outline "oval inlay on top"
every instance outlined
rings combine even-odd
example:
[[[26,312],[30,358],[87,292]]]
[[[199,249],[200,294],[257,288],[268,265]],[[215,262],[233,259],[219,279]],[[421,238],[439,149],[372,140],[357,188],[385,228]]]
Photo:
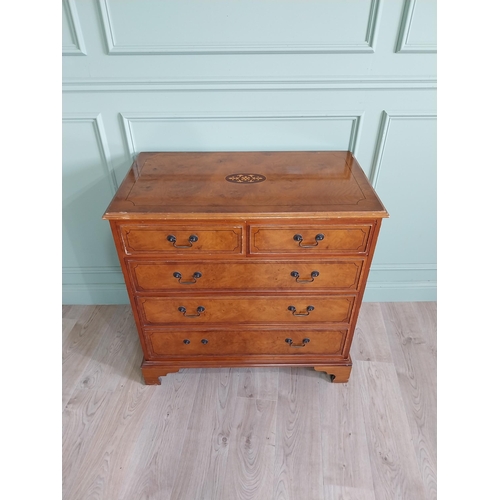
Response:
[[[228,182],[237,183],[246,183],[248,184],[253,183],[257,183],[265,181],[266,177],[264,175],[251,173],[234,173],[236,174],[231,174],[225,177]]]

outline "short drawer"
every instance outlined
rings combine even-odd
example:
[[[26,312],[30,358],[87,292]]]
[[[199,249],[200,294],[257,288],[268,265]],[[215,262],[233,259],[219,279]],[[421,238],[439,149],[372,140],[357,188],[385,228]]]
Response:
[[[127,264],[137,291],[176,291],[189,292],[195,290],[240,290],[257,291],[284,290],[304,291],[324,289],[325,290],[357,290],[364,263],[363,258],[346,260],[324,261],[268,261],[264,262],[254,261],[211,262],[201,261],[159,262],[129,260]]]
[[[316,254],[365,254],[367,250],[370,233],[372,227],[369,223],[361,225],[340,225],[323,227],[319,226],[294,226],[290,227],[264,226],[250,226],[250,253],[255,254],[290,253],[305,255]]]
[[[163,325],[178,324],[191,325],[217,323],[230,324],[252,324],[289,323],[297,325],[316,322],[349,323],[355,299],[355,296],[296,295],[292,296],[261,295],[253,297],[249,296],[221,296],[217,297],[201,295],[196,297],[191,296],[187,297],[180,296],[170,297],[137,297],[137,303],[145,325]]]
[[[219,254],[242,254],[242,237],[243,231],[241,226],[228,227],[208,226],[199,227],[191,226],[147,225],[140,226],[125,225],[121,227],[121,236],[126,254],[157,253],[166,253],[170,255],[194,255],[214,253]]]
[[[339,330],[279,331],[254,332],[250,331],[211,331],[177,332],[155,331],[146,333],[146,341],[153,356],[195,356],[240,355],[299,355],[316,354],[327,354],[331,355],[340,354],[345,342],[347,331],[340,329]]]

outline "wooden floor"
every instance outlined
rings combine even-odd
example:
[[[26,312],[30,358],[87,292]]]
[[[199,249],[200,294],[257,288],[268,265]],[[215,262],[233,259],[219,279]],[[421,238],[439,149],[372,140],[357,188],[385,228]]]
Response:
[[[365,303],[362,307],[352,350],[353,368],[349,384],[330,384],[326,374],[309,369],[280,368],[183,370],[162,379],[162,386],[144,386],[140,370],[142,355],[129,306],[63,306],[63,500],[101,499],[106,500],[342,500],[419,500],[436,499],[436,303],[409,303]]]

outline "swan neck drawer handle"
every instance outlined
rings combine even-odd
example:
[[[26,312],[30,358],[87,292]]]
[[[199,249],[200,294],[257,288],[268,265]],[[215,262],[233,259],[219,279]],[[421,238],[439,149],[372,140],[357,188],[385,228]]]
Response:
[[[299,283],[309,283],[313,282],[315,278],[319,276],[320,273],[317,271],[313,271],[310,273],[311,279],[298,279],[300,278],[300,274],[296,271],[292,271],[290,276],[294,277],[296,282]]]
[[[197,307],[197,314],[186,314],[187,311],[185,307],[181,306],[178,309],[178,311],[182,313],[184,317],[191,318],[199,317],[205,310],[206,309],[202,306]]]
[[[175,235],[168,235],[166,239],[173,244],[174,247],[182,249],[187,248],[191,248],[193,243],[198,241],[198,236],[196,235],[190,235],[188,239],[189,245],[177,245],[176,243],[177,239]]]
[[[302,344],[294,344],[292,339],[290,338],[286,338],[285,341],[290,347],[299,348],[305,347],[308,342],[309,344],[310,340],[309,338],[305,338],[302,340]]]
[[[293,315],[297,317],[309,316],[312,311],[314,310],[314,306],[311,305],[306,308],[307,313],[297,313],[296,310],[295,306],[292,305],[288,307],[288,310],[292,312]]]
[[[315,236],[315,239],[316,243],[312,244],[302,244],[303,240],[303,238],[301,234],[296,234],[293,236],[293,240],[297,242],[301,248],[312,248],[318,246],[319,242],[320,241],[324,240],[325,236],[321,233],[320,233]]]
[[[198,279],[202,277],[202,274],[199,272],[195,272],[192,276],[193,280],[189,281],[181,281],[182,279],[182,274],[178,272],[174,272],[172,277],[176,278],[181,285],[190,285],[196,283]]]

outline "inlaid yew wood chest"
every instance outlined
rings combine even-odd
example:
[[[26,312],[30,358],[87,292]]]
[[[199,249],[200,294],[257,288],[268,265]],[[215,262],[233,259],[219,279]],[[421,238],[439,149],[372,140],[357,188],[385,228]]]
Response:
[[[159,377],[183,368],[287,366],[313,367],[330,375],[334,382],[347,382],[351,370],[350,347],[382,219],[389,216],[355,158],[347,151],[323,152],[273,152],[139,153],[103,217],[109,220],[135,319],[144,355],[142,370],[146,384],[160,384]]]

